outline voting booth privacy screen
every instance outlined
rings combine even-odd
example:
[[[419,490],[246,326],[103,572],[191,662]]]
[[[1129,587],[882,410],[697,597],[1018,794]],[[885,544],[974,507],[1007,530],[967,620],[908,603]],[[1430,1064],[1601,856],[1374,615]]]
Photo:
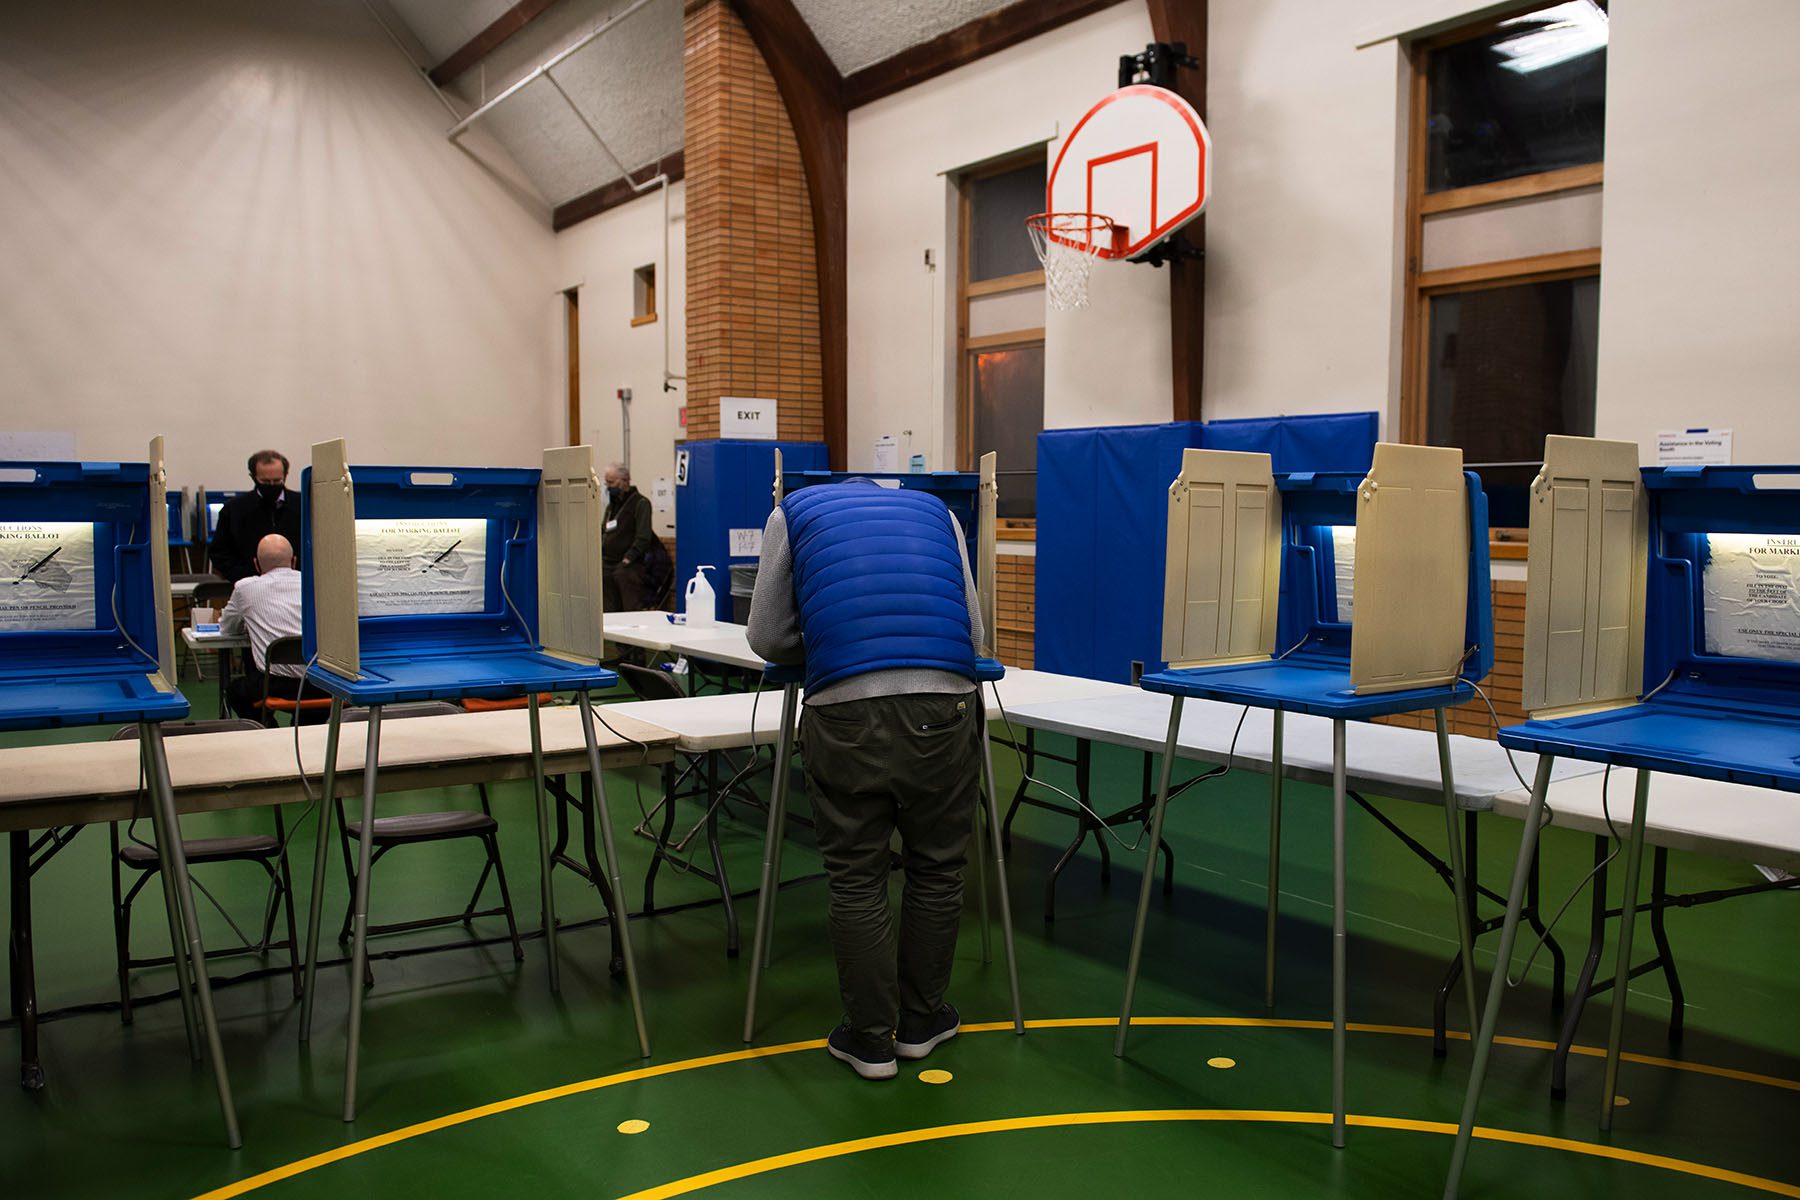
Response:
[[[1357,413],[1044,431],[1038,438],[1038,489],[1035,666],[1041,670],[1128,683],[1133,661],[1159,670],[1166,557],[1166,507],[1169,486],[1180,472],[1183,452],[1188,447],[1269,453],[1275,473],[1306,471],[1361,472],[1369,467],[1378,433],[1378,415]]]
[[[677,447],[676,496],[676,588],[684,586],[701,564],[714,567],[715,620],[731,620],[730,564],[754,564],[760,559],[762,531],[773,508],[775,453],[780,451],[785,471],[825,471],[829,466],[827,447],[822,443],[725,439],[686,442]]]

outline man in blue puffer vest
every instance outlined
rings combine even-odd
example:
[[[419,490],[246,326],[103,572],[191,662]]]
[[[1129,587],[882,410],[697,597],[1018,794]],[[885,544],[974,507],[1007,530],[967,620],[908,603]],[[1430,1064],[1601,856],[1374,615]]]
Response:
[[[827,1041],[830,1053],[866,1079],[893,1078],[898,1058],[919,1059],[960,1031],[960,1016],[945,1000],[963,903],[963,877],[980,779],[982,730],[977,717],[974,665],[983,630],[962,529],[942,501],[928,494],[854,480],[802,489],[787,497],[768,518],[749,618],[748,641],[767,662],[806,666],[802,753],[811,791],[818,844],[830,876],[830,925],[844,1017]],[[897,945],[889,898],[890,840],[897,829],[903,842],[905,883]]]

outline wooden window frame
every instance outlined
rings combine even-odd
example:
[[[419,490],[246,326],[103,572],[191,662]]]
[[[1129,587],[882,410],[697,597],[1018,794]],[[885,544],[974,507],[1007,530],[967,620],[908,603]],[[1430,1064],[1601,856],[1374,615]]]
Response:
[[[980,281],[971,282],[971,184],[1044,161],[1045,147],[1039,144],[985,163],[957,176],[957,233],[956,322],[957,384],[956,407],[957,433],[956,470],[974,471],[973,363],[976,351],[1044,344],[1043,327],[970,337],[970,299],[1045,287],[1044,273],[1041,269]]]
[[[1413,43],[1408,50],[1412,72],[1409,91],[1402,349],[1399,434],[1404,441],[1424,445],[1429,425],[1426,400],[1429,300],[1439,294],[1599,274],[1599,247],[1425,272],[1421,270],[1424,217],[1439,213],[1484,207],[1516,200],[1604,186],[1604,163],[1584,164],[1430,194],[1425,192],[1428,144],[1426,128],[1431,53],[1496,31],[1506,20],[1545,8],[1549,0],[1537,0]]]
[[[656,264],[652,263],[633,270],[634,293],[636,285],[643,277],[643,272],[648,271],[650,276],[644,282],[645,312],[634,314],[630,321],[632,328],[655,322],[658,315],[657,310],[656,293],[657,285],[655,276]],[[634,308],[636,298],[634,294]]]

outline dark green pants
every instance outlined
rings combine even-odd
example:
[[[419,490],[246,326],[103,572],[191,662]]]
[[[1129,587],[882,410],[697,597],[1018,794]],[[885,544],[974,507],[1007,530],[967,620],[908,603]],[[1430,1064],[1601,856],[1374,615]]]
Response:
[[[891,1037],[901,1012],[930,1015],[945,1001],[962,909],[964,868],[980,785],[981,735],[974,691],[961,695],[915,694],[805,707],[803,757],[812,796],[817,841],[830,878],[830,927],[845,1018],[853,1030],[874,1037]],[[902,838],[905,881],[897,948],[889,894],[890,840],[897,829]]]

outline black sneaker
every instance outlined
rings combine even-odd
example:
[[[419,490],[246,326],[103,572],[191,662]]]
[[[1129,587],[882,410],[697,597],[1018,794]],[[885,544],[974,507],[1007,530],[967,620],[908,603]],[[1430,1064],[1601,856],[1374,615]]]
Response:
[[[923,1059],[936,1047],[953,1038],[960,1032],[960,1015],[955,1007],[946,1003],[935,1013],[927,1017],[919,1017],[903,1013],[893,1051],[900,1059]]]
[[[888,1039],[873,1039],[855,1032],[846,1024],[841,1024],[829,1034],[827,1047],[831,1056],[848,1065],[863,1079],[879,1080],[895,1078],[898,1071],[893,1042]]]

